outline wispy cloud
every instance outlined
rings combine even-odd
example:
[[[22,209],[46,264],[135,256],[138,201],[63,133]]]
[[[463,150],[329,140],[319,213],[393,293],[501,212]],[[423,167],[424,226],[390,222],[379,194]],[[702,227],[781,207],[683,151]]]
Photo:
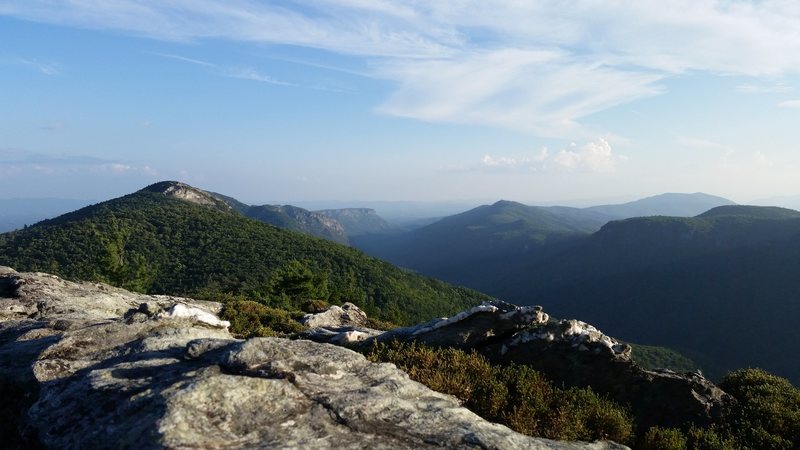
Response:
[[[4,168],[0,173],[6,176],[16,176],[31,173],[47,174],[51,175],[65,173],[98,173],[121,174],[136,174],[152,178],[157,176],[159,172],[151,166],[82,155],[53,155],[20,150],[6,149],[0,149],[0,166]]]
[[[784,108],[800,108],[800,99],[796,99],[798,100],[792,100],[784,101],[779,103],[778,106]]]
[[[765,84],[745,84],[739,85],[735,88],[738,92],[750,94],[784,93],[793,91],[794,89],[790,86],[782,82],[775,82],[777,83]]]
[[[259,82],[283,86],[295,87],[334,92],[353,92],[348,90],[324,86],[294,83],[278,79],[262,72],[254,68],[245,66],[225,66],[202,60],[186,57],[179,55],[154,52],[146,52],[153,55],[171,59],[199,66],[205,67],[209,73],[225,77]]]
[[[258,2],[251,0],[119,0],[91,1],[5,0],[0,13],[37,21],[121,32],[171,41],[217,39],[307,47],[366,58],[373,76],[393,82],[396,89],[377,109],[385,114],[430,121],[487,125],[554,137],[586,136],[580,121],[592,113],[665,92],[663,80],[682,73],[731,74],[771,80],[800,71],[800,3],[782,0],[744,1],[694,0],[615,2],[590,0],[579,2],[513,2],[498,0],[470,0],[447,2],[341,0]],[[740,86],[739,92],[782,91],[783,86],[754,83]],[[285,82],[261,73],[264,82]],[[185,61],[202,65],[203,61]]]
[[[295,84],[279,80],[268,75],[262,73],[255,69],[248,67],[230,67],[222,70],[221,74],[228,77],[241,79],[255,81],[284,86],[297,86]]]
[[[712,150],[731,151],[731,146],[726,145],[712,140],[689,136],[681,136],[676,139],[676,143],[682,146],[703,149]]]
[[[761,151],[755,151],[752,156],[752,161],[755,166],[763,168],[769,167],[773,165],[772,161]]]
[[[62,122],[54,122],[56,123],[52,123],[44,125],[40,127],[41,130],[54,132],[63,130],[65,126]]]
[[[152,55],[153,55],[171,59],[201,66],[208,67],[212,67],[216,65],[206,61],[187,57],[179,55],[163,53],[155,52],[145,52]]]
[[[42,75],[53,76],[61,74],[61,70],[60,65],[52,62],[42,62],[35,59],[13,57],[15,58],[8,58],[0,59],[0,64],[25,67],[34,70]],[[0,15],[2,15],[2,11],[0,11]]]

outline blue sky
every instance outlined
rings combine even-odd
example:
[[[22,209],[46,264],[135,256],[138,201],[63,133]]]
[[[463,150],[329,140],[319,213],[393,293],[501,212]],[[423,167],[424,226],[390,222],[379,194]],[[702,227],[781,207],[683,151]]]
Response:
[[[0,197],[55,197],[103,199],[128,193],[158,180],[177,179],[253,203],[322,200],[516,200],[530,203],[582,199],[630,199],[665,192],[708,192],[744,202],[763,197],[800,194],[800,6],[795,1],[530,1],[461,0],[440,2],[364,0],[266,1],[244,0],[103,0],[0,0]]]

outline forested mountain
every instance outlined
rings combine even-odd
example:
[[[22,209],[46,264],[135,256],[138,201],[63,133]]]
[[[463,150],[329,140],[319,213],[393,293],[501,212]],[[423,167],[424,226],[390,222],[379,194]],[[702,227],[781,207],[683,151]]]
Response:
[[[446,217],[429,225],[407,232],[382,233],[359,236],[351,240],[352,244],[368,253],[428,275],[458,283],[475,286],[479,289],[493,289],[495,284],[516,266],[560,252],[578,238],[593,233],[612,220],[641,216],[663,215],[694,216],[716,206],[733,204],[729,200],[701,193],[691,194],[664,194],[623,204],[578,208],[558,206],[530,206],[510,201],[499,201],[491,205],[484,205],[459,214]]]
[[[800,212],[779,208],[724,205],[693,218],[657,217],[630,219],[611,223],[562,252],[540,260],[530,260],[507,271],[487,292],[519,304],[543,304],[556,316],[581,318],[632,342],[663,345],[679,350],[701,363],[705,362],[728,369],[749,366],[758,366],[790,378],[796,383],[800,381],[800,362],[795,344],[800,341],[800,329],[793,324],[800,313]]]
[[[719,206],[693,217],[652,216],[611,221],[592,234],[604,216],[596,209],[538,208],[511,202],[500,202],[447,218],[409,234],[392,236],[367,236],[356,239],[355,244],[366,251],[431,276],[464,285],[517,304],[542,304],[557,317],[574,317],[590,322],[628,341],[675,348],[715,372],[755,365],[800,382],[800,362],[792,343],[800,341],[800,329],[792,323],[800,312],[800,212],[791,209],[732,205]]]
[[[0,235],[0,264],[27,271],[45,271],[72,279],[101,281],[142,292],[200,295],[206,297],[240,295],[272,305],[296,309],[303,302],[314,298],[334,302],[352,301],[377,317],[401,323],[417,322],[458,311],[488,298],[479,293],[406,272],[353,249],[246,218],[216,196],[180,183],[167,182],[154,185],[132,194],[78,210],[15,232]]]
[[[575,208],[559,207],[537,207],[509,201],[499,201],[491,205],[485,205],[460,214],[449,216],[434,223],[407,233],[364,236],[355,238],[353,244],[370,254],[386,259],[396,264],[428,274],[462,283],[484,277],[487,272],[502,267],[491,263],[496,259],[511,260],[522,256],[537,258],[577,237],[585,235],[597,229],[610,219],[600,213]]]

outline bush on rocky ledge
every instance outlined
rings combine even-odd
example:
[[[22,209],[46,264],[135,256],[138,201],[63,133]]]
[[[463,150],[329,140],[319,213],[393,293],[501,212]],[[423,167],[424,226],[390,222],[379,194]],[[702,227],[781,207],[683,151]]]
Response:
[[[411,378],[437,391],[455,396],[468,408],[488,420],[504,424],[517,431],[529,435],[561,440],[584,440],[591,441],[603,439],[624,443],[630,441],[633,435],[632,418],[626,409],[597,395],[589,389],[564,389],[556,387],[539,373],[525,366],[515,365],[506,366],[492,365],[483,356],[450,348],[436,349],[416,344],[377,344],[367,352],[368,359],[377,362],[391,362],[409,374]]]

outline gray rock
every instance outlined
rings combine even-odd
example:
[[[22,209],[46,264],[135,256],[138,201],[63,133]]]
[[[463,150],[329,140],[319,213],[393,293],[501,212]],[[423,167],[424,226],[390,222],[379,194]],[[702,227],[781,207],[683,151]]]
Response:
[[[519,331],[531,326],[546,323],[550,317],[538,306],[520,307],[500,301],[494,301],[485,303],[451,317],[433,320],[427,323],[410,327],[394,329],[366,341],[369,346],[373,341],[386,342],[394,340],[401,341],[417,341],[438,347],[451,347],[463,349],[479,348],[491,342],[513,335]]]
[[[368,318],[365,312],[352,303],[346,302],[341,307],[337,305],[330,306],[326,311],[314,314],[307,314],[302,318],[301,323],[310,328],[327,328],[332,329],[346,327],[362,327],[366,326]]]
[[[625,448],[612,443],[568,443],[528,437],[482,419],[459,405],[456,399],[427,389],[390,364],[376,364],[345,348],[311,342],[269,338],[235,341],[213,315],[220,309],[218,304],[168,297],[139,295],[100,284],[68,282],[46,274],[22,274],[0,267],[0,304],[14,304],[15,308],[0,308],[0,412],[1,441],[7,448],[211,448],[354,448],[399,449],[409,448],[586,449]],[[175,305],[204,314],[175,314]]]

